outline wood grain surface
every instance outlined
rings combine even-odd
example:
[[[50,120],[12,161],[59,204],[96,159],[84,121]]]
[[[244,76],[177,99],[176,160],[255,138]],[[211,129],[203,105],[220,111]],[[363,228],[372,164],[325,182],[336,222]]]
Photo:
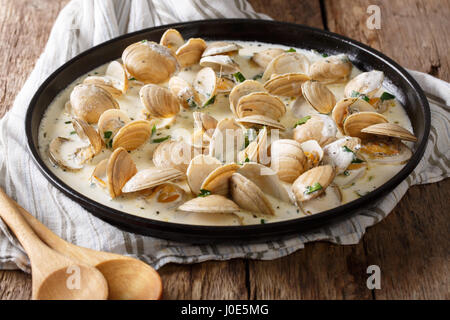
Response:
[[[412,187],[389,216],[384,221],[369,229],[359,245],[339,246],[323,242],[306,245],[305,249],[283,258],[272,261],[251,261],[239,259],[224,262],[212,261],[191,265],[167,265],[160,270],[165,286],[164,298],[169,299],[431,299],[449,299],[450,273],[449,231],[450,227],[447,203],[450,193],[450,180],[438,183]],[[447,56],[450,51],[450,39],[447,34],[450,29],[450,0],[393,0],[389,1],[371,0],[248,0],[256,10],[267,14],[278,20],[293,22],[322,28],[354,38],[383,52],[404,66],[426,72],[450,82],[450,65]],[[42,50],[57,14],[68,0],[0,0],[0,48],[2,52],[0,59],[0,116],[8,110]],[[19,271],[0,271],[0,299],[28,299],[31,291],[30,277]],[[373,264],[381,267],[381,289],[372,291],[366,288],[367,267]],[[369,5],[378,5],[381,9],[381,30],[366,29],[367,9]]]

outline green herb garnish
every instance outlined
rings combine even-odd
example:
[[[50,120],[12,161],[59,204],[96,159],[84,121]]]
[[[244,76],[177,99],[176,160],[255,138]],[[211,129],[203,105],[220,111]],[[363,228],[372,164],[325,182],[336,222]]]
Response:
[[[208,106],[209,105],[214,103],[215,101],[216,96],[215,95],[213,96],[206,101],[203,106],[204,107]]]
[[[72,131],[71,130],[70,135],[72,135],[76,134],[76,131]]]
[[[245,163],[250,162],[249,158],[247,156],[244,161]]]
[[[200,195],[199,193],[198,197],[205,197],[211,195],[211,191],[204,189],[200,189]]]
[[[323,189],[323,188],[320,184],[320,182],[319,184],[318,182],[311,186],[308,186],[306,189],[305,194],[308,195],[319,190]]]
[[[151,136],[153,136],[156,132],[156,125],[154,124],[151,131]]]
[[[349,170],[346,170],[342,173],[346,176],[349,176],[351,174],[347,171]]]
[[[246,80],[246,79],[242,73],[238,71],[239,72],[234,73],[233,76],[237,82],[242,82]]]
[[[146,43],[148,41],[145,39],[140,41],[142,43]]]
[[[187,102],[190,108],[197,108],[198,106],[198,105],[194,99],[195,98],[191,97],[187,99]]]
[[[296,52],[296,49],[295,49],[291,47],[290,49],[286,50],[286,52]]]
[[[112,135],[112,131],[105,131],[104,134],[104,138],[106,139],[110,139]]]
[[[323,53],[322,56],[323,57],[325,58],[329,56],[327,53]]]
[[[260,222],[261,224],[265,224],[266,223],[265,219],[261,219]]]
[[[132,77],[127,80],[131,81],[135,81],[137,79],[133,77]]]
[[[360,93],[356,91],[352,90],[351,95],[351,97],[359,97],[360,95]]]
[[[367,102],[371,101],[370,100],[370,98],[366,95],[361,95],[358,97],[366,101]]]
[[[251,79],[256,80],[261,79],[263,75],[263,73],[261,73],[256,75]]]
[[[113,139],[111,139],[110,141],[109,139],[108,146],[110,148],[112,148]]]
[[[352,152],[353,154],[353,151],[346,146],[344,146],[342,147],[344,151],[348,152]]]
[[[365,161],[356,157],[352,160],[351,164],[352,163],[357,164],[364,162]]]
[[[295,123],[294,128],[299,125],[302,125],[306,123],[311,117],[312,116],[306,116],[300,119]]]
[[[381,101],[383,101],[395,99],[395,96],[387,92],[383,92],[383,93],[380,97]]]
[[[170,138],[171,136],[169,135],[161,138],[160,138],[152,140],[153,143],[160,143]]]
[[[69,124],[73,122],[71,121],[66,121],[65,124]]]

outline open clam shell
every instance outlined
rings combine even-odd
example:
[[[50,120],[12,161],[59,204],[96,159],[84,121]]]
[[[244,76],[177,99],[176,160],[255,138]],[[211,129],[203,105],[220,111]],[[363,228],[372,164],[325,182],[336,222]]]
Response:
[[[64,144],[71,142],[72,140],[67,138],[61,137],[56,137],[50,142],[48,151],[49,155],[49,160],[55,165],[65,170],[72,171],[77,171],[83,168],[78,162],[73,161],[73,159],[67,159],[62,155],[64,154],[61,150]]]
[[[205,67],[198,72],[194,80],[193,86],[199,97],[200,103],[203,108],[209,105],[214,105],[215,99],[217,92],[217,78],[216,74],[213,69],[209,67]]]
[[[268,145],[267,140],[267,128],[263,127],[259,132],[257,138],[248,145],[246,149],[244,149],[243,155],[240,160],[241,162],[248,161],[253,162],[257,162],[267,165],[270,161],[267,152]]]
[[[383,83],[384,79],[384,72],[380,71],[373,70],[373,71],[361,73],[348,82],[344,90],[345,97],[352,97],[356,95],[365,95],[371,98],[381,87]]]
[[[262,115],[270,118],[276,120],[280,119],[284,115],[286,111],[286,106],[279,98],[272,95],[266,92],[254,92],[244,96],[240,98],[236,107],[236,113],[239,118],[255,115]]]
[[[151,117],[162,118],[169,118],[174,116],[179,113],[180,109],[180,105],[177,97],[172,94],[170,90],[153,84],[147,84],[141,88],[139,93],[141,102],[145,107],[147,111]]]
[[[307,75],[309,70],[310,62],[306,56],[300,53],[296,52],[285,52],[273,58],[267,66],[262,77],[262,81],[266,81],[270,79],[274,75],[279,75],[291,73],[297,73]]]
[[[204,197],[198,197],[188,201],[178,207],[178,210],[188,212],[211,213],[223,213],[223,214],[236,212],[240,210],[237,204],[223,196],[215,194]]]
[[[185,173],[192,158],[195,150],[191,145],[181,140],[179,141],[167,140],[160,144],[155,150],[153,154],[153,162],[156,168],[174,168],[184,173]]]
[[[121,189],[123,193],[127,193],[134,192],[151,188],[183,177],[185,175],[180,171],[173,168],[149,168],[138,172],[130,179],[125,183]]]
[[[124,148],[117,148],[111,155],[108,161],[106,169],[107,177],[107,182],[106,182],[111,198],[114,198],[122,194],[122,189],[131,178],[137,173],[137,169],[135,164],[132,158]]]
[[[301,202],[301,206],[303,211],[307,215],[315,214],[321,212],[338,207],[342,204],[342,195],[340,190],[338,186],[334,185],[330,185],[321,195],[316,198],[307,201]]]
[[[130,75],[139,81],[146,83],[161,83],[166,81],[179,69],[179,65],[175,56],[169,48],[152,41],[142,40],[142,41],[132,44],[123,51],[122,60],[126,69]]]
[[[245,126],[246,127],[253,127],[256,125],[257,127],[266,126],[270,128],[285,130],[285,127],[279,122],[278,121],[268,117],[261,115],[252,115],[236,119],[237,122]]]
[[[305,164],[307,160],[301,147],[301,144],[294,140],[288,139],[280,139],[272,142],[271,147],[271,169],[276,172],[280,180],[291,183],[306,170]]]
[[[164,183],[159,185],[154,188],[153,192],[149,196],[145,198],[145,201],[150,203],[150,206],[154,202],[161,204],[164,204],[165,208],[170,209],[178,207],[181,204],[186,201],[188,196],[183,188],[176,184],[168,182],[169,183]]]
[[[285,51],[285,50],[278,48],[270,48],[254,53],[251,59],[251,60],[257,64],[261,67],[265,69],[272,60],[278,56],[286,52]]]
[[[294,136],[294,140],[300,143],[310,140],[315,140],[322,146],[323,146],[335,140],[336,138],[337,129],[333,121],[328,116],[324,115],[313,115],[308,118],[306,122],[302,124],[296,126],[293,131]]]
[[[319,82],[315,81],[305,81],[302,85],[302,91],[303,95],[308,103],[316,110],[321,113],[326,114],[330,113],[333,109],[336,103],[336,100],[334,95],[326,86]]]
[[[266,90],[263,85],[259,82],[254,80],[245,80],[245,81],[235,86],[231,91],[229,95],[230,108],[233,114],[236,115],[236,108],[238,104],[239,101],[242,97],[254,92],[266,92]]]
[[[324,59],[317,61],[310,66],[309,72],[309,76],[314,80],[319,81],[325,83],[335,83],[345,81],[349,76],[351,72],[352,68],[352,64],[348,58],[345,54],[340,54],[338,55],[330,56]]]
[[[231,175],[239,169],[239,165],[233,163],[229,163],[231,164],[226,164],[215,169],[209,174],[202,183],[200,189],[209,191],[213,194],[217,194],[225,196],[229,194],[229,182]]]
[[[217,92],[225,94],[230,92],[233,88],[235,86],[235,82],[232,80],[228,78],[224,77],[219,77],[221,78],[217,78]]]
[[[167,29],[162,36],[160,40],[160,45],[162,45],[168,47],[170,51],[174,54],[178,49],[180,47],[185,43],[184,39],[180,33],[175,29]]]
[[[214,55],[212,56],[208,56],[200,58],[200,66],[205,67],[211,67],[213,70],[221,75],[228,75],[233,74],[240,71],[239,65],[228,55]]]
[[[303,142],[300,144],[306,159],[305,164],[304,162],[304,167],[308,170],[311,168],[318,166],[321,161],[322,161],[324,154],[324,152],[322,148],[316,140],[310,140]]]
[[[206,43],[203,39],[199,38],[190,38],[187,42],[177,49],[176,54],[177,59],[181,67],[187,67],[198,63],[206,47]]]
[[[411,132],[399,125],[390,123],[379,123],[366,127],[360,131],[363,133],[367,133],[382,136],[397,138],[403,140],[415,142],[417,139]]]
[[[344,121],[343,128],[345,134],[352,137],[366,138],[369,134],[361,132],[361,130],[372,125],[382,123],[387,123],[388,121],[386,117],[376,112],[360,112],[348,116]]]
[[[99,186],[103,188],[106,188],[108,179],[107,174],[107,166],[109,159],[104,159],[98,163],[94,169],[90,178],[91,182],[93,182]]]
[[[174,76],[169,79],[168,87],[170,91],[174,96],[178,98],[179,103],[185,108],[193,107],[197,107],[200,103],[195,91],[193,87],[187,81],[182,78],[177,76]]]
[[[121,128],[119,130],[114,137],[112,144],[113,151],[118,148],[123,148],[127,150],[127,151],[131,151],[139,147],[145,143],[150,137],[152,133],[151,123],[145,120],[135,120],[128,123]]]
[[[332,111],[332,117],[341,133],[345,134],[344,131],[343,124],[345,119],[350,115],[360,112],[376,112],[375,108],[370,104],[363,99],[355,98],[345,98],[338,101],[334,107]]]
[[[412,151],[404,144],[398,139],[376,139],[374,140],[364,141],[359,152],[362,154],[367,161],[382,164],[401,164],[405,163],[410,159],[412,155]]]
[[[100,134],[103,138],[108,139],[113,138],[118,131],[125,125],[132,121],[125,112],[119,109],[109,109],[102,113],[98,121],[98,130]]]
[[[218,123],[211,139],[209,147],[209,155],[215,157],[221,161],[228,163],[233,162],[237,162],[238,155],[236,150],[241,150],[245,142],[244,136],[244,132],[241,126],[233,119],[225,118],[218,122]]]
[[[81,139],[88,142],[89,144],[88,146],[79,148],[74,154],[80,159],[80,163],[84,163],[92,158],[101,152],[103,144],[103,141],[96,129],[83,120],[75,117],[72,121],[73,128]]]
[[[70,95],[70,110],[72,115],[89,123],[96,123],[103,112],[109,109],[118,109],[119,105],[111,94],[103,88],[93,84],[82,84],[75,86]]]
[[[294,182],[292,186],[292,190],[295,196],[298,203],[299,203],[313,199],[319,196],[324,193],[324,192],[334,179],[335,175],[335,171],[331,165],[323,165],[311,169],[305,172],[297,178]]]
[[[221,166],[221,162],[217,159],[211,156],[207,155],[197,155],[190,162],[186,172],[187,180],[189,186],[192,192],[197,195],[200,194],[200,190],[203,182],[210,173]]]
[[[128,77],[125,69],[122,64],[117,61],[112,61],[108,66],[104,76],[90,76],[85,79],[82,83],[89,84],[94,84],[101,87],[109,92],[115,96],[119,96],[126,93],[128,89]]]
[[[272,77],[264,84],[264,88],[270,93],[275,95],[284,96],[294,97],[302,95],[302,85],[311,78],[305,74],[299,73],[287,73],[279,75],[275,75]]]
[[[238,52],[240,48],[243,48],[241,46],[233,42],[217,41],[218,42],[213,42],[209,44],[208,45],[204,52],[203,51],[202,57],[211,56],[215,55],[230,54]]]
[[[241,208],[249,211],[256,214],[270,215],[274,215],[275,213],[272,205],[262,190],[253,182],[241,174],[239,173],[233,173],[230,180],[230,184],[231,196],[234,202]]]

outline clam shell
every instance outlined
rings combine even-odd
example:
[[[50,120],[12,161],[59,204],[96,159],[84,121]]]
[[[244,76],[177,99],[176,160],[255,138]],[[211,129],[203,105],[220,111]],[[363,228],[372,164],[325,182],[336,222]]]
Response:
[[[316,140],[309,140],[301,143],[301,147],[304,153],[306,160],[304,165],[306,169],[307,170],[318,165],[322,160],[324,155],[324,152],[322,148]]]
[[[116,134],[113,140],[112,146],[113,150],[119,148],[123,148],[129,151],[133,150],[139,147],[147,141],[150,137],[152,132],[152,128],[149,121],[144,120],[135,120],[124,125]]]
[[[199,38],[190,38],[185,44],[178,48],[176,52],[176,56],[179,63],[182,67],[187,67],[199,63],[201,57],[206,47],[206,43],[203,39]]]
[[[229,213],[233,213],[239,211],[239,208],[237,204],[223,196],[219,195],[210,195],[205,197],[198,197],[188,201],[178,207],[178,210],[188,212],[209,213],[207,214],[220,213],[224,214]]]
[[[411,150],[404,144],[397,139],[377,139],[379,140],[367,141],[363,143],[359,153],[362,154],[367,161],[382,164],[402,164],[407,162],[411,158],[412,154]]]
[[[298,73],[284,73],[286,74],[276,75],[272,77],[264,84],[264,88],[270,93],[276,95],[293,97],[302,95],[302,86],[309,78],[306,74]]]
[[[279,98],[272,95],[266,92],[254,92],[244,96],[240,98],[236,107],[236,113],[239,118],[255,115],[262,115],[270,118],[276,120],[280,119],[284,115],[286,111],[285,105]]]
[[[225,118],[218,122],[218,123],[211,139],[209,149],[209,155],[215,157],[223,162],[237,162],[237,150],[241,150],[245,142],[244,139],[244,133],[242,127],[233,119]],[[232,145],[228,145],[231,141]]]
[[[150,203],[155,202],[163,204],[165,208],[170,209],[178,207],[181,204],[186,201],[187,197],[185,190],[176,184],[172,183],[164,183],[155,187],[153,191],[149,197],[146,197],[145,201]]]
[[[298,203],[309,200],[313,199],[324,193],[324,192],[334,179],[335,175],[335,171],[331,165],[323,165],[311,169],[305,172],[297,178],[294,182],[292,186],[292,190],[295,196]],[[319,183],[322,188],[318,190],[311,193],[307,194],[307,188],[316,185],[314,184]]]
[[[230,108],[233,114],[236,115],[236,105],[237,107],[239,101],[242,97],[254,92],[264,92],[266,91],[264,87],[260,82],[253,80],[245,80],[245,81],[235,86],[231,91],[229,95]]]
[[[139,93],[141,102],[145,107],[147,111],[151,117],[162,118],[169,118],[175,116],[180,110],[180,105],[177,97],[172,94],[170,90],[153,84],[147,84],[141,88]]]
[[[315,109],[320,113],[327,114],[331,112],[336,103],[335,95],[324,85],[319,82],[315,81],[305,81],[302,85],[302,89],[303,95],[308,103]]]
[[[233,163],[229,163],[231,164],[226,164],[213,170],[205,179],[201,185],[200,189],[208,190],[213,194],[217,194],[225,196],[229,194],[229,182],[231,175],[239,169],[239,165]]]
[[[132,158],[124,148],[117,148],[111,155],[108,161],[106,170],[107,174],[107,185],[111,198],[114,198],[122,194],[122,189],[126,184],[137,172],[136,166]]]
[[[180,171],[173,168],[149,168],[138,172],[130,179],[125,183],[121,189],[123,193],[129,193],[151,188],[183,177],[185,175]]]
[[[200,190],[203,182],[210,173],[221,166],[221,162],[217,159],[211,156],[207,155],[196,155],[191,161],[188,167],[186,172],[187,180],[189,186],[191,190],[194,194],[200,194]]]
[[[167,140],[160,144],[155,150],[153,154],[153,162],[156,168],[174,168],[184,173],[185,173],[193,156],[194,152],[194,148],[190,145],[183,141],[179,141]]]
[[[305,164],[307,160],[301,147],[301,144],[294,140],[288,139],[282,139],[274,141],[271,145],[271,169],[276,172],[280,180],[291,183],[301,174],[306,170]]]
[[[145,40],[132,44],[125,49],[122,55],[122,60],[126,69],[131,76],[144,83],[161,83],[166,81],[178,70],[179,66],[176,58],[169,48],[166,47],[151,41]]]
[[[309,76],[314,80],[319,81],[325,83],[333,83],[345,81],[349,77],[352,68],[352,64],[348,58],[345,54],[341,54],[328,57],[324,59],[317,61],[310,66],[309,72]]]
[[[285,50],[278,48],[270,48],[254,53],[251,59],[251,60],[257,64],[261,67],[265,69],[272,60],[278,56],[286,52],[285,51]]]
[[[128,77],[125,69],[122,64],[116,61],[112,61],[108,66],[104,76],[90,76],[86,78],[83,82],[85,84],[94,84],[101,87],[106,90],[110,93],[115,96],[119,96],[126,93],[128,89]]]
[[[239,71],[239,65],[231,58],[227,55],[216,55],[210,56],[202,57],[199,62],[200,66],[205,67],[211,67],[213,70],[221,75],[228,75],[233,74]]]
[[[109,109],[102,113],[98,121],[98,130],[101,136],[104,137],[106,132],[111,132],[110,138],[113,138],[118,131],[125,125],[132,121],[125,112],[119,109]]]
[[[193,86],[199,97],[201,105],[204,106],[206,102],[210,101],[217,93],[217,78],[216,74],[213,69],[209,67],[205,67],[198,72],[194,80]]]
[[[76,151],[75,155],[79,158],[81,163],[84,163],[92,158],[96,155],[101,152],[103,145],[103,141],[96,129],[83,120],[75,117],[72,121],[73,128],[81,139],[89,142],[89,146],[80,148]]]
[[[83,168],[77,163],[72,164],[70,163],[65,159],[64,158],[61,153],[61,148],[63,144],[73,141],[69,139],[62,137],[56,137],[50,142],[48,151],[49,155],[49,159],[54,165],[58,166],[63,169],[70,171],[77,171]]]
[[[75,86],[70,95],[70,108],[72,115],[89,123],[96,123],[103,112],[109,109],[118,109],[119,105],[110,93],[101,87],[91,84],[82,84]]]
[[[208,44],[202,55],[202,57],[211,56],[215,55],[228,54],[236,52],[241,48],[243,48],[241,46],[231,42],[219,41]]]
[[[193,116],[194,122],[197,128],[200,128],[209,133],[217,127],[218,121],[213,117],[205,113],[201,112],[193,112]],[[209,135],[212,136],[212,133]]]
[[[321,212],[335,208],[342,204],[342,195],[340,190],[338,186],[334,185],[330,185],[324,192],[324,193],[316,198],[306,201],[302,202],[301,205],[302,209],[305,213],[307,215],[315,214]]]
[[[220,77],[222,78],[217,78],[217,92],[220,93],[228,93],[232,90],[235,85],[234,81],[224,77]]]
[[[110,159],[104,159],[98,163],[94,169],[90,178],[91,182],[93,182],[100,186],[100,187],[105,188],[107,187],[107,168],[108,160]]]
[[[274,210],[270,202],[266,196],[260,188],[253,182],[244,176],[239,173],[233,173],[230,180],[230,184],[231,196],[234,202],[241,208],[247,210],[256,214],[273,215],[275,214]]]
[[[296,52],[285,52],[275,57],[267,66],[262,77],[262,81],[266,81],[271,78],[272,75],[279,75],[291,73],[308,74],[310,62],[306,56],[300,53]]]
[[[363,133],[367,133],[376,135],[383,136],[398,138],[402,140],[410,141],[414,142],[418,140],[411,132],[404,128],[396,124],[388,123],[379,123],[366,127],[360,131]]]
[[[384,79],[384,72],[380,71],[373,70],[373,71],[361,73],[348,82],[344,90],[345,97],[351,97],[355,93],[356,93],[368,96],[370,98],[380,89],[383,83]]]
[[[369,134],[361,132],[361,130],[372,125],[382,123],[387,123],[388,121],[386,117],[376,112],[361,112],[350,115],[346,118],[343,125],[344,133],[349,136],[354,137],[365,138]]]
[[[199,102],[199,97],[197,97],[196,93],[193,87],[187,81],[180,77],[174,76],[169,80],[168,86],[169,90],[174,96],[178,98],[179,103],[185,108],[194,107],[198,106]]]
[[[376,112],[372,105],[364,100],[357,98],[345,98],[338,101],[334,107],[332,113],[332,117],[341,133],[345,134],[344,133],[343,123],[347,116],[355,113],[362,112]]]
[[[236,119],[237,122],[247,127],[254,127],[255,125],[260,126],[266,126],[270,128],[285,130],[285,127],[279,122],[271,118],[261,115],[250,115],[252,116],[248,116],[241,118]]]
[[[267,153],[267,128],[263,127],[259,132],[255,140],[250,143],[240,154],[239,158],[240,162],[250,161],[251,162],[258,162],[265,165],[269,164],[270,160]]]
[[[162,36],[160,40],[160,45],[162,45],[168,47],[170,51],[174,54],[184,43],[185,42],[181,34],[175,29],[167,29]]]
[[[336,127],[334,123],[328,116],[324,115],[313,115],[304,124],[296,126],[293,131],[294,139],[295,140],[300,143],[310,140],[315,140],[322,146],[323,146],[335,140],[337,131]]]

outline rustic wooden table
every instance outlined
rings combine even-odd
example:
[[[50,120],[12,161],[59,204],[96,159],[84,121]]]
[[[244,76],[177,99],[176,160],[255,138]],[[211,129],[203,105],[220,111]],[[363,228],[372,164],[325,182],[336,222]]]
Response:
[[[339,246],[327,243],[308,244],[305,249],[280,259],[272,261],[252,261],[240,259],[224,262],[208,262],[192,265],[167,265],[160,270],[164,282],[166,299],[449,299],[450,276],[449,231],[449,211],[446,207],[450,194],[450,180],[411,188],[390,215],[382,222],[370,229],[358,245],[348,246]],[[450,39],[448,35],[450,28],[450,0],[271,0],[249,0],[257,11],[266,13],[275,19],[324,28],[363,42],[385,53],[405,67],[422,71],[450,82],[450,63],[448,57],[450,50]],[[0,117],[8,110],[43,49],[56,16],[68,0],[0,0]],[[29,299],[31,290],[31,276],[19,271],[0,271],[0,299]],[[381,289],[373,291],[366,288],[367,267],[373,264],[381,267]],[[381,30],[370,30],[366,27],[367,9],[372,3],[381,7]]]

